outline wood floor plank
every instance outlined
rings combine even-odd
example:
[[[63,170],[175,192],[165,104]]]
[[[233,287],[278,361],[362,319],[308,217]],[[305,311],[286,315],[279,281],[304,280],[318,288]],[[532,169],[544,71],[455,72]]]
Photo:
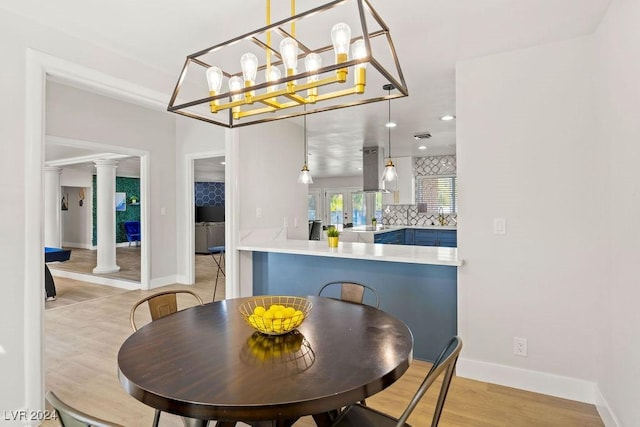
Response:
[[[46,388],[54,390],[63,400],[81,410],[126,426],[151,426],[154,410],[129,396],[118,383],[116,357],[120,345],[132,332],[129,322],[129,310],[134,303],[145,295],[159,290],[184,288],[193,290],[208,302],[212,299],[215,268],[210,255],[197,255],[196,260],[196,284],[192,287],[173,285],[151,291],[127,291],[65,279],[65,292],[59,297],[73,302],[55,307],[48,304],[45,313],[46,376],[45,380]],[[594,406],[501,386],[454,377],[440,423],[441,427],[538,427],[542,426],[587,427],[603,425]],[[386,390],[366,400],[369,405],[397,416],[402,412],[430,367],[428,363],[415,360],[402,378]],[[415,427],[429,426],[439,387],[437,382],[423,399],[409,421]],[[183,427],[180,417],[162,413],[160,427]],[[303,427],[316,426],[311,417],[304,417],[294,425]],[[217,300],[224,298],[224,278],[219,278]],[[141,313],[138,322],[148,321],[148,315]],[[60,425],[54,421],[45,421],[44,426]],[[186,298],[179,300],[179,304],[191,304]],[[89,292],[84,288],[90,285],[98,287]]]

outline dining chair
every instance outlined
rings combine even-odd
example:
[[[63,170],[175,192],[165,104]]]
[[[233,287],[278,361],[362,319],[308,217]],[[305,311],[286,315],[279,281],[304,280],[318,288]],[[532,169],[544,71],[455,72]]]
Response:
[[[322,221],[320,220],[314,220],[312,224],[311,225],[309,240],[317,240],[317,241],[321,240],[322,225]]]
[[[138,328],[135,322],[135,314],[137,309],[146,302],[148,303],[148,307],[153,321],[174,313],[178,311],[177,304],[177,294],[188,294],[195,298],[199,305],[203,305],[203,301],[200,296],[189,290],[171,290],[156,293],[148,296],[135,303],[131,309],[130,314],[130,322],[133,330],[137,332]]]
[[[131,309],[130,314],[130,322],[134,331],[138,330],[135,320],[135,314],[138,307],[147,302],[151,317],[153,321],[174,313],[178,312],[177,303],[177,294],[189,294],[195,298],[199,305],[203,305],[203,301],[200,296],[189,290],[172,290],[170,291],[164,291],[150,295],[136,302]],[[161,411],[156,408],[152,427],[158,427]]]
[[[70,406],[58,398],[53,391],[48,391],[46,395],[46,400],[52,405],[58,416],[58,420],[63,427],[123,427],[123,426],[91,416]]]
[[[450,339],[432,366],[425,378],[401,416],[396,418],[370,407],[359,404],[354,404],[347,407],[335,420],[331,427],[411,427],[406,421],[418,404],[426,392],[439,376],[444,372],[444,375],[431,425],[433,427],[437,427],[447,395],[458,357],[462,348],[462,340],[457,336]]]
[[[329,288],[336,287],[340,287],[340,299],[346,301],[364,304],[365,291],[368,290],[375,298],[375,307],[379,308],[380,301],[376,290],[369,286],[354,282],[338,281],[326,283],[319,291],[318,296],[323,296],[323,292],[329,291]]]

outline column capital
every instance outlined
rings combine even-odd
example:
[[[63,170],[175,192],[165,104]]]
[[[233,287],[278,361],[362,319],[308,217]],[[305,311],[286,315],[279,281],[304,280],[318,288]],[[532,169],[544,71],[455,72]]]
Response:
[[[44,172],[47,173],[55,173],[59,174],[61,173],[63,169],[61,167],[53,166],[45,166],[44,168]]]
[[[97,160],[94,160],[94,161],[96,168],[99,167],[114,167],[114,168],[118,166],[118,161],[109,159],[101,159]]]

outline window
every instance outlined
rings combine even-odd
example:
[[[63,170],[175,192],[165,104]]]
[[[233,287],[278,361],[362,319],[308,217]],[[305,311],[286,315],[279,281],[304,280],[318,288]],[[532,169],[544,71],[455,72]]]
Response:
[[[309,194],[308,197],[308,220],[315,220],[317,216],[316,198],[313,195]]]
[[[418,212],[423,213],[439,213],[440,211],[445,214],[457,213],[457,178],[454,176],[420,176],[416,178],[416,201],[418,205]]]
[[[320,201],[320,189],[313,189],[315,190],[310,189],[308,195],[308,220],[312,221],[313,220],[320,220],[322,216],[322,207]]]
[[[365,193],[361,192],[357,192],[355,193],[351,193],[352,201],[352,221],[354,226],[366,225],[366,210]]]
[[[336,225],[343,224],[344,201],[344,197],[343,193],[334,193],[328,194],[329,208],[329,225]]]

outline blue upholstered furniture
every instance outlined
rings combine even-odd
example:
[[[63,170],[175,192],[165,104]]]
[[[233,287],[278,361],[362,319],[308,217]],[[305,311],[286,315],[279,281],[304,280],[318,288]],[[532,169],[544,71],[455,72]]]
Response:
[[[123,225],[129,245],[130,246],[132,242],[136,242],[136,245],[138,245],[140,241],[141,237],[140,230],[140,221],[126,221]]]
[[[52,275],[46,263],[51,262],[62,262],[66,261],[70,259],[71,250],[67,250],[60,248],[45,247],[45,281],[46,301],[56,301],[56,290],[54,280]]]

